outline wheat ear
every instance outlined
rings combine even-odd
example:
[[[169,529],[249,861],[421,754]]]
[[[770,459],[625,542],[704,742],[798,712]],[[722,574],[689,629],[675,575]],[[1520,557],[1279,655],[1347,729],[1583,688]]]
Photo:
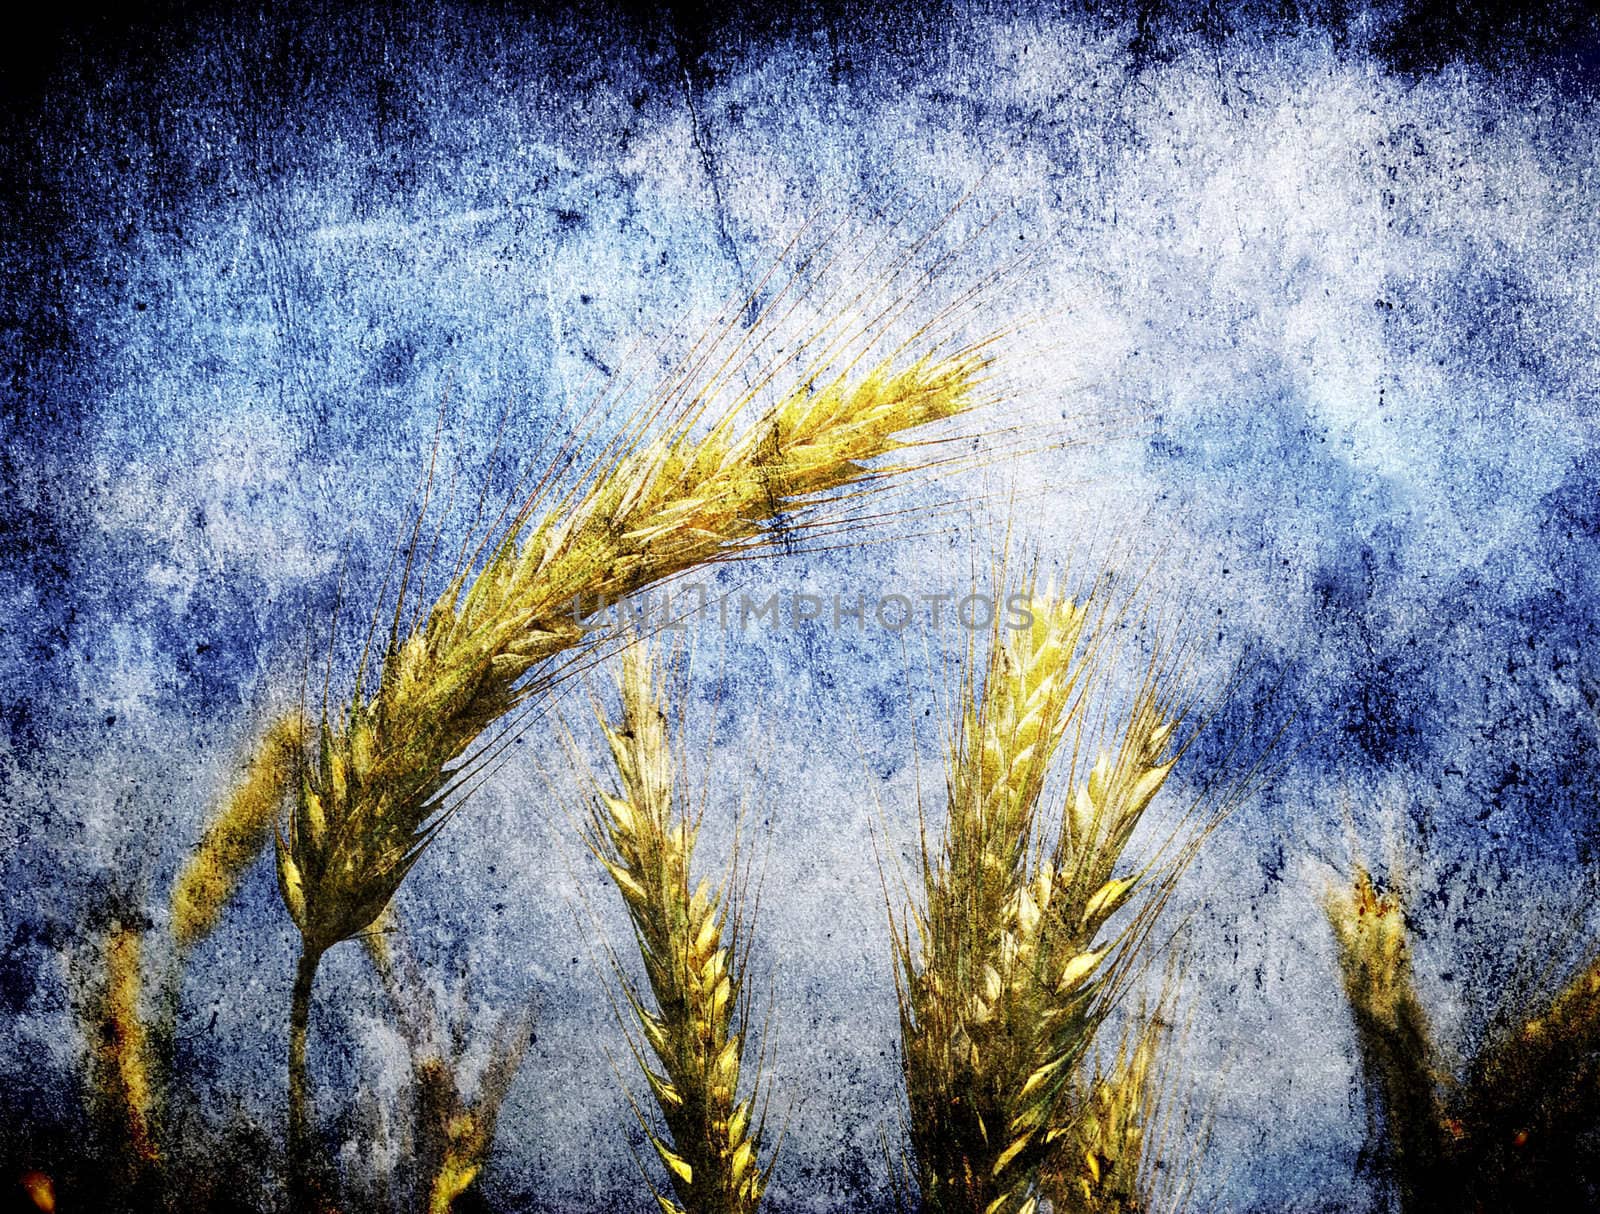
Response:
[[[1587,1144],[1600,1120],[1600,958],[1592,958],[1532,1015],[1480,1051],[1450,1107],[1453,1116],[1448,1123],[1452,1175],[1468,1173],[1461,1163],[1470,1163],[1470,1193],[1502,1209],[1552,1209],[1578,1206],[1590,1200],[1584,1176],[1590,1169],[1572,1163],[1591,1155]]]
[[[303,939],[290,1013],[290,1136],[298,1156],[306,1152],[309,1115],[305,1061],[310,998],[317,967],[327,948],[364,930],[375,920],[442,823],[445,799],[465,774],[456,764],[479,735],[539,689],[534,668],[583,641],[573,604],[631,594],[687,570],[763,546],[775,516],[818,504],[825,494],[874,474],[862,463],[904,447],[897,434],[972,408],[987,359],[975,354],[940,360],[925,358],[899,369],[885,362],[854,383],[839,374],[819,385],[805,379],[741,434],[733,410],[702,436],[690,432],[690,418],[607,461],[573,503],[559,504],[535,524],[525,508],[474,577],[462,572],[449,583],[420,626],[402,637],[398,605],[376,692],[368,699],[360,685],[337,720],[323,719],[314,758],[303,767],[287,826],[276,835],[281,896]]]
[[[1600,1054],[1600,957],[1593,958],[1554,995],[1540,1012],[1525,1021],[1491,1049],[1485,1051],[1475,1065],[1476,1085],[1496,1094],[1495,1098],[1507,1105],[1534,1103],[1547,1098],[1556,1076],[1564,1072],[1568,1083],[1577,1078],[1576,1058]]]
[[[1600,1104],[1594,1092],[1600,1069],[1600,959],[1592,959],[1532,1015],[1485,1046],[1471,1062],[1464,1081],[1450,1088],[1440,1083],[1428,1019],[1415,989],[1402,901],[1396,893],[1378,888],[1359,867],[1350,888],[1331,893],[1326,909],[1337,940],[1343,987],[1355,1025],[1368,1094],[1379,1113],[1372,1136],[1381,1142],[1405,1211],[1453,1211],[1474,1200],[1501,1208],[1557,1208],[1572,1202],[1578,1189],[1567,1187],[1578,1145],[1592,1130]]]
[[[302,747],[308,734],[303,716],[297,710],[270,723],[241,777],[219,806],[175,883],[171,895],[171,933],[181,955],[209,934],[236,891],[247,867],[258,857],[270,839],[284,802],[296,783]]]
[[[981,687],[970,674],[963,677],[961,725],[950,756],[948,817],[941,850],[924,858],[925,907],[897,942],[903,1049],[913,1142],[924,1203],[934,1211],[1033,1214],[1042,1199],[1071,1200],[1045,1191],[1082,1113],[1073,1082],[1100,1022],[1114,971],[1101,930],[1138,884],[1138,877],[1113,875],[1128,837],[1172,768],[1167,752],[1173,726],[1152,686],[1140,693],[1117,754],[1101,754],[1064,813],[1053,851],[1035,847],[1044,777],[1069,728],[1084,720],[1086,683],[1095,645],[1082,645],[1087,608],[1046,596],[1032,598],[1030,629],[992,639]]]
[[[743,1051],[741,927],[736,903],[726,890],[702,880],[692,888],[692,862],[698,827],[675,794],[674,765],[654,659],[642,643],[623,652],[621,667],[621,715],[615,725],[603,725],[619,778],[619,796],[601,794],[590,823],[589,842],[623,897],[636,934],[654,1004],[651,1011],[640,992],[624,981],[626,997],[656,1064],[637,1054],[671,1141],[644,1127],[669,1172],[676,1203],[658,1192],[657,1201],[668,1214],[744,1214],[758,1207],[773,1163],[760,1164],[762,1128],[753,1097],[738,1097]]]
[[[468,1100],[463,1093],[462,1060],[464,1033],[446,1030],[426,988],[425,981],[391,905],[361,939],[390,999],[394,1021],[408,1049],[415,1096],[416,1124],[414,1158],[418,1196],[424,1200],[429,1214],[449,1214],[453,1204],[480,1175],[493,1147],[499,1113],[533,1034],[534,1021],[531,1007],[501,1019],[478,1079],[476,1097]]]
[[[477,1098],[469,1101],[462,1096],[458,1059],[447,1058],[441,1051],[413,1056],[413,1074],[422,1108],[423,1176],[429,1214],[449,1214],[455,1202],[480,1175],[492,1149],[499,1113],[531,1036],[531,1017],[513,1017],[503,1024],[492,1046],[489,1059],[479,1077]]]
[[[1015,955],[1016,943],[1008,930],[1017,911],[1035,912],[1034,900],[1019,901],[1034,817],[1047,770],[1081,704],[1082,663],[1077,649],[1088,613],[1075,603],[1032,599],[1030,628],[993,633],[981,682],[969,660],[960,685],[959,729],[949,755],[947,820],[938,852],[924,854],[924,907],[912,916],[919,940],[897,933],[904,1066],[910,1105],[912,1138],[923,1202],[932,1210],[984,1210],[1010,1187],[1001,1162],[1012,1117],[1003,1076],[1015,1071],[1009,1027],[996,1017],[1004,1000],[1008,954]]]
[[[474,578],[461,574],[446,587],[422,625],[405,638],[394,635],[373,697],[356,694],[339,720],[323,722],[317,754],[302,774],[294,809],[278,850],[282,896],[310,951],[319,952],[371,925],[433,834],[435,815],[459,773],[448,769],[486,729],[537,690],[524,679],[540,664],[579,644],[585,636],[573,604],[620,597],[763,542],[769,520],[869,474],[862,462],[902,447],[895,434],[970,408],[984,360],[968,356],[942,362],[923,360],[897,372],[883,365],[852,386],[839,379],[819,390],[800,387],[737,438],[731,417],[698,439],[680,427],[603,467],[579,501],[538,521],[516,523]]]
[[[1387,1149],[1403,1208],[1409,1211],[1438,1209],[1444,1181],[1441,1169],[1445,1148],[1442,1132],[1444,1120],[1435,1079],[1435,1055],[1428,1018],[1415,989],[1403,905],[1396,893],[1378,889],[1365,869],[1359,867],[1349,887],[1330,892],[1325,908],[1337,942],[1342,986],[1353,1016],[1369,1099],[1380,1114]]]
[[[120,920],[111,921],[102,940],[101,985],[88,1022],[95,1035],[93,1069],[100,1098],[126,1131],[128,1144],[141,1165],[156,1162],[159,1156],[155,1134],[156,1086],[152,1077],[152,1048],[142,1007],[142,975],[143,929]]]
[[[114,919],[100,943],[96,984],[98,992],[84,1022],[95,1039],[93,1070],[99,1100],[123,1124],[136,1159],[155,1163],[161,1155],[156,1130],[176,1016],[178,992],[175,973],[157,996],[158,1010],[152,1018],[144,1012],[143,940],[145,929]],[[176,880],[171,897],[170,929],[179,957],[212,930],[248,866],[262,851],[291,782],[299,731],[293,720],[286,718],[271,725],[239,781],[222,804]]]

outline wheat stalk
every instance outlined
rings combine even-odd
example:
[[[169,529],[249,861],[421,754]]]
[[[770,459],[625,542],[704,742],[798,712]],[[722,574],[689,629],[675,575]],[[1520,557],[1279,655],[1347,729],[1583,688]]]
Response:
[[[1070,1203],[1073,1194],[1046,1192],[1083,1114],[1073,1083],[1105,1010],[1118,968],[1114,943],[1101,939],[1102,929],[1139,883],[1138,875],[1114,875],[1128,837],[1172,768],[1167,752],[1174,725],[1152,684],[1137,697],[1117,753],[1101,753],[1064,812],[1053,849],[1039,846],[1039,803],[1051,762],[1070,729],[1084,723],[1095,642],[1084,637],[1088,608],[1047,594],[1031,598],[1031,627],[992,638],[981,686],[969,665],[962,681],[961,722],[949,758],[947,819],[941,847],[923,857],[924,906],[896,936],[903,1054],[918,1175],[924,1203],[932,1211],[1033,1214],[1043,1198]]]
[[[625,996],[655,1062],[635,1050],[671,1141],[644,1127],[668,1171],[677,1202],[657,1193],[658,1204],[669,1214],[747,1214],[759,1206],[773,1162],[761,1166],[762,1118],[754,1117],[755,1097],[738,1098],[744,1045],[742,929],[737,903],[724,889],[704,880],[691,887],[693,854],[699,826],[675,794],[674,765],[654,659],[642,642],[625,649],[621,663],[621,716],[613,726],[602,722],[619,778],[619,795],[601,794],[591,818],[587,840],[624,898],[643,959],[654,1008],[624,979]]]

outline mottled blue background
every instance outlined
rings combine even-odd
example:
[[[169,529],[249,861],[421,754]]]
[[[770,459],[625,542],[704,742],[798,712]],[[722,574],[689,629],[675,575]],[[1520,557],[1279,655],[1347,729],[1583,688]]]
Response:
[[[1113,520],[1126,551],[1163,556],[1161,594],[1210,622],[1200,674],[1254,662],[1212,737],[1254,745],[1292,718],[1283,774],[1224,825],[1188,879],[1192,1100],[1216,1115],[1199,1196],[1221,1210],[1353,1209],[1379,1199],[1358,1159],[1365,1127],[1351,1032],[1318,900],[1355,857],[1407,877],[1421,984],[1443,1043],[1464,1060],[1501,1012],[1552,981],[1539,962],[1588,936],[1599,833],[1593,657],[1599,593],[1600,182],[1593,23],[1576,8],[1538,8],[1512,25],[1409,6],[1115,7],[1092,14],[1040,4],[649,16],[435,8],[404,17],[267,6],[117,25],[57,11],[59,28],[9,49],[3,156],[4,388],[0,803],[0,1088],[13,1126],[45,1125],[71,1106],[80,1061],[64,961],[108,887],[138,898],[160,924],[173,871],[270,706],[296,694],[308,612],[325,620],[343,567],[351,597],[369,594],[443,402],[451,457],[478,475],[503,413],[507,448],[527,456],[645,341],[688,338],[812,216],[884,210],[916,231],[970,188],[1003,237],[980,245],[972,277],[1019,244],[1034,256],[1019,297],[1049,313],[1015,367],[1029,424],[1096,441],[955,484],[923,487],[922,505],[1015,485],[1027,542],[1055,554]],[[760,941],[777,1008],[775,1087],[790,1119],[772,1210],[879,1208],[887,1197],[880,1136],[897,1141],[896,1029],[882,900],[868,836],[881,810],[896,847],[911,845],[913,717],[934,704],[918,640],[812,632],[716,640],[705,662],[718,770],[771,820]],[[539,1032],[504,1115],[485,1190],[509,1209],[649,1209],[627,1151],[629,1113],[604,1057],[618,1048],[576,887],[592,879],[538,771],[560,751],[536,736],[454,822],[401,895],[420,953],[482,1017],[533,994]],[[187,1081],[217,1120],[242,1112],[278,1134],[292,933],[264,862],[189,975],[180,1030]],[[332,1142],[371,1143],[346,1082],[392,1096],[403,1066],[359,951],[346,946],[324,965],[313,1028],[319,1111]],[[777,557],[756,576],[792,589],[965,583],[977,527],[851,555]],[[625,940],[615,906],[595,899],[609,938]]]

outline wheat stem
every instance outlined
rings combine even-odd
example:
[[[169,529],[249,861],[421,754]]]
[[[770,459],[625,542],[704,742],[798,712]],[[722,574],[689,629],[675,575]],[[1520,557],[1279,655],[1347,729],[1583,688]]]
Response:
[[[315,1207],[315,1179],[313,1172],[316,1157],[311,1126],[311,1101],[307,1060],[308,1031],[314,979],[323,951],[309,944],[303,944],[297,966],[291,999],[288,1055],[289,1101],[288,1141],[292,1198],[297,1209],[309,1211]]]

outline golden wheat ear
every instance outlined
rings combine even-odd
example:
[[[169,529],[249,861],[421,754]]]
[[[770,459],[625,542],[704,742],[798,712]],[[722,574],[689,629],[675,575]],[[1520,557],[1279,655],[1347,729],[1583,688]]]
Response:
[[[534,1032],[532,1004],[500,1018],[486,1060],[477,1073],[475,1094],[469,1097],[464,1061],[471,1044],[464,1024],[445,1025],[392,907],[362,939],[378,971],[390,1003],[393,1020],[405,1042],[410,1061],[415,1125],[411,1137],[417,1201],[431,1214],[449,1214],[455,1203],[480,1176],[492,1152],[499,1114]]]
[[[1593,1133],[1600,1120],[1600,956],[1589,960],[1530,1016],[1489,1042],[1472,1062],[1464,1082],[1448,1103],[1452,1169],[1469,1177],[1470,1191],[1501,1209],[1552,1209],[1583,1202],[1580,1176],[1587,1170],[1583,1161],[1593,1159]]]
[[[764,1115],[758,1111],[759,1090],[741,1096],[741,1083],[750,1086],[744,1064],[750,1016],[745,989],[748,925],[730,879],[715,887],[705,878],[693,883],[693,855],[700,824],[681,793],[665,712],[663,684],[656,659],[646,645],[637,642],[622,653],[620,681],[621,711],[613,723],[602,722],[617,774],[617,794],[598,792],[585,839],[622,895],[644,964],[649,994],[616,970],[626,1003],[642,1040],[629,1040],[667,1131],[662,1136],[641,1112],[641,1122],[666,1169],[676,1202],[657,1189],[656,1200],[663,1210],[688,1214],[748,1214],[760,1205],[777,1152],[764,1144]]]
[[[1397,894],[1379,888],[1365,869],[1358,867],[1350,886],[1331,891],[1324,906],[1337,943],[1342,988],[1352,1013],[1368,1095],[1382,1129],[1383,1145],[1405,1210],[1440,1210],[1446,1179],[1441,1169],[1446,1155],[1445,1120],[1436,1080],[1437,1061],[1429,1021],[1415,988],[1403,903]]]
[[[301,774],[277,851],[282,898],[312,955],[363,931],[386,905],[488,754],[484,747],[462,761],[485,730],[551,684],[548,663],[583,644],[588,634],[577,618],[578,604],[615,601],[699,567],[761,551],[773,543],[772,520],[823,505],[838,489],[893,472],[866,463],[906,446],[905,432],[967,411],[981,402],[986,356],[970,353],[879,366],[854,380],[826,365],[826,378],[804,378],[764,414],[740,428],[741,400],[705,434],[690,428],[692,417],[674,421],[653,438],[609,448],[580,491],[534,517],[537,498],[524,505],[476,574],[458,573],[410,636],[395,630],[372,698],[356,697],[321,723],[313,756]]]
[[[1122,871],[1124,848],[1176,763],[1175,717],[1162,666],[1154,662],[1112,749],[1098,751],[1065,801],[1057,823],[1042,821],[1041,804],[1053,761],[1069,734],[1081,740],[1097,713],[1092,702],[1111,618],[1091,602],[1080,604],[1026,586],[1027,625],[993,632],[980,677],[972,654],[962,674],[947,773],[947,815],[940,844],[924,851],[921,902],[896,931],[897,973],[911,1136],[923,1205],[933,1211],[1034,1214],[1046,1199],[1069,1210],[1079,1198],[1075,1179],[1085,1166],[1080,1136],[1087,1116],[1081,1079],[1100,1025],[1120,995],[1181,866]],[[1131,922],[1115,932],[1109,926],[1125,906],[1138,903]]]
[[[497,1032],[488,1061],[479,1075],[475,1099],[467,1100],[462,1096],[459,1064],[451,1067],[438,1088],[443,1098],[433,1105],[432,1135],[437,1145],[432,1148],[432,1164],[425,1178],[429,1214],[449,1214],[455,1203],[482,1173],[492,1151],[499,1114],[533,1034],[532,1014],[506,1017]],[[419,1086],[426,1083],[427,1059],[413,1064]]]
[[[267,728],[240,776],[206,826],[201,839],[182,869],[171,893],[170,925],[180,956],[209,935],[237,890],[246,870],[263,852],[273,836],[273,828],[298,777],[301,751],[308,733],[304,717],[297,711],[276,718]]]
[[[1016,951],[1006,940],[1013,902],[1031,916],[1035,904],[1018,902],[1043,778],[1071,720],[1071,688],[1081,679],[1075,665],[1083,612],[1067,602],[1057,610],[1034,611],[1034,627],[1021,634],[991,633],[986,664],[979,670],[970,653],[958,687],[955,730],[947,757],[945,822],[936,846],[924,849],[921,900],[896,934],[903,1063],[909,1103],[911,1140],[923,1205],[931,1210],[986,1209],[1005,1181],[994,1176],[1011,1122],[995,1073],[1015,1067],[1017,1052],[1003,1019],[1008,1007],[1005,956]]]
[[[73,957],[73,967],[83,995],[76,1008],[87,1051],[87,1065],[94,1112],[124,1159],[129,1174],[118,1179],[125,1183],[161,1160],[158,1141],[159,1089],[151,1023],[145,1006],[144,941],[150,926],[121,906],[103,913],[103,925],[94,935],[92,945]]]
[[[1029,596],[1030,625],[1019,631],[992,631],[981,672],[970,653],[958,687],[955,730],[948,754],[946,818],[938,845],[924,851],[921,902],[896,934],[903,1063],[909,1103],[911,1140],[923,1206],[934,1211],[1020,1208],[1035,1196],[1025,1193],[1033,1167],[1011,1147],[1021,1090],[1035,1071],[1037,1024],[1015,996],[1039,981],[1041,933],[1054,882],[1035,880],[1028,863],[1044,781],[1056,752],[1083,708],[1081,692],[1087,665],[1079,648],[1087,611],[1071,601]],[[1089,975],[1073,974],[1069,989]]]

